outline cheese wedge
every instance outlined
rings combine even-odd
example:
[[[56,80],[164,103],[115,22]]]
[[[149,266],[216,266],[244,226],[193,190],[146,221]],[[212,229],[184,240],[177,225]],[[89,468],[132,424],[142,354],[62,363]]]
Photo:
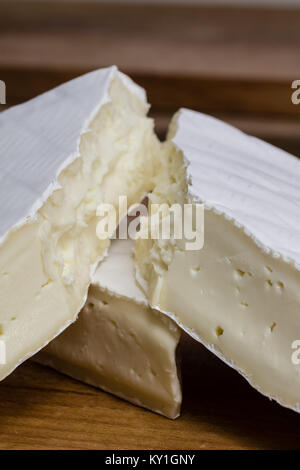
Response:
[[[129,204],[139,202],[151,187],[151,177],[154,169],[157,153],[152,120],[146,118],[148,107],[144,91],[113,67],[88,74],[61,86],[25,104],[1,113],[0,118],[0,201],[0,339],[4,342],[6,350],[6,364],[0,366],[0,379],[4,378],[17,366],[44,346],[76,319],[78,313],[85,303],[90,282],[98,261],[104,254],[109,244],[108,240],[101,240],[96,236],[97,208],[102,202],[112,204],[118,209],[118,195],[127,195]]]
[[[183,109],[173,120],[168,141],[164,150],[167,156],[164,170],[157,176],[155,188],[150,200],[156,203],[205,204],[205,238],[203,250],[188,251],[181,240],[137,240],[135,247],[138,280],[148,293],[151,306],[165,313],[194,338],[202,343],[224,361],[239,371],[257,390],[287,407],[300,411],[300,368],[294,356],[299,355],[300,321],[300,160],[266,143],[251,137],[209,116]]]
[[[101,263],[94,276],[86,304],[76,321],[34,358],[39,362],[48,365],[79,380],[103,389],[131,402],[171,418],[175,418],[179,415],[181,402],[181,388],[177,370],[176,351],[180,337],[180,330],[172,320],[150,308],[144,295],[135,282],[131,240],[118,240],[112,242],[108,257]]]

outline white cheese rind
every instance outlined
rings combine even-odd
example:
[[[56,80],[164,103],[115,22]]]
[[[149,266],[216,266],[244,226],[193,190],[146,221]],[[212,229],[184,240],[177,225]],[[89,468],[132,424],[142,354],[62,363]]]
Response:
[[[184,109],[178,114],[177,131],[172,140],[176,147],[182,151],[187,162],[187,176],[191,181],[189,192],[197,200],[205,204],[207,208],[212,208],[218,213],[224,214],[226,218],[231,219],[249,235],[267,252],[273,252],[274,256],[280,256],[296,265],[300,270],[300,168],[299,159],[263,141],[245,134],[237,129],[214,118],[194,111]]]
[[[145,92],[115,67],[110,67],[105,69],[97,70],[73,80],[35,98],[26,103],[12,108],[0,114],[1,157],[0,162],[0,240],[15,226],[19,226],[29,221],[26,217],[33,217],[49,196],[60,187],[57,178],[60,172],[80,156],[79,145],[81,135],[89,131],[89,125],[102,106],[110,101],[109,88],[112,81],[116,75],[121,78],[125,85],[144,102],[146,102]]]
[[[287,407],[300,411],[300,368],[292,362],[293,342],[300,338],[300,297],[299,293],[300,277],[299,265],[300,257],[300,162],[294,157],[270,145],[253,138],[213,118],[192,111],[182,110],[171,126],[170,137],[180,165],[186,165],[187,191],[185,195],[186,200],[205,203],[205,237],[204,248],[199,251],[184,251],[180,243],[172,247],[169,258],[161,256],[169,250],[160,250],[160,241],[147,246],[138,241],[136,251],[139,274],[148,280],[151,305],[175,320],[184,330],[207,347],[225,362],[240,372],[257,390]]]
[[[149,308],[146,298],[135,283],[132,253],[132,242],[128,240],[119,240],[112,243],[108,256],[100,265],[94,276],[87,301],[76,322],[45,348],[35,359],[75,378],[101,388],[133,403],[174,419],[180,414],[181,390],[176,361],[176,350],[180,336],[179,328],[164,315]]]
[[[3,113],[0,117],[1,152],[1,199],[0,292],[1,302],[0,311],[1,339],[5,342],[7,363],[0,366],[0,379],[4,378],[18,365],[45,345],[71,323],[85,303],[89,284],[98,261],[104,254],[109,244],[109,240],[101,241],[96,236],[97,217],[96,213],[98,205],[103,202],[118,206],[118,195],[127,195],[129,204],[140,201],[147,189],[146,180],[150,182],[153,169],[152,147],[155,143],[152,121],[145,116],[148,109],[144,93],[113,66],[76,79],[23,105]],[[140,173],[137,183],[135,171]]]

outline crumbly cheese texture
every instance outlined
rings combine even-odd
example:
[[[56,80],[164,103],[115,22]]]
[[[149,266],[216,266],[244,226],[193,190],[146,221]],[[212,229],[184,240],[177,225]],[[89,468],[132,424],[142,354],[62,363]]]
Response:
[[[0,161],[0,238],[0,333],[6,347],[6,364],[0,366],[0,380],[8,375],[16,366],[39,350],[75,320],[86,300],[89,285],[96,266],[108,247],[110,241],[97,239],[96,228],[99,219],[96,214],[99,203],[110,203],[117,207],[119,194],[128,196],[128,204],[138,203],[151,187],[151,179],[154,172],[157,153],[152,121],[146,117],[148,107],[144,92],[114,67],[93,72],[63,85],[29,102],[2,113],[0,117],[1,156]]]
[[[101,263],[94,276],[86,304],[76,321],[34,358],[39,362],[48,365],[77,379],[101,388],[133,403],[174,419],[179,415],[181,402],[181,388],[177,370],[176,351],[181,332],[174,322],[162,314],[150,308],[142,291],[137,287],[134,276],[134,268],[132,254],[132,242],[128,240],[117,240],[112,242],[107,258]]]
[[[239,371],[257,390],[287,407],[300,411],[300,367],[292,362],[293,342],[300,339],[300,163],[298,159],[268,144],[247,135],[211,117],[188,110],[182,110],[172,123],[168,142],[169,168],[165,173],[165,184],[158,180],[151,198],[165,201],[203,203],[205,207],[205,241],[203,250],[188,251],[176,240],[137,240],[135,248],[138,279],[148,293],[152,307],[164,312],[194,338],[201,342],[224,361]]]

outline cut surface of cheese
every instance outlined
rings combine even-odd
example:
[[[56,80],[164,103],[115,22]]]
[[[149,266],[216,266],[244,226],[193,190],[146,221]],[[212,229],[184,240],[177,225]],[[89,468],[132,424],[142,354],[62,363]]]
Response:
[[[172,418],[176,418],[180,412],[181,396],[181,388],[177,370],[176,351],[181,332],[174,322],[162,314],[150,308],[144,295],[135,282],[131,240],[117,240],[112,242],[107,258],[99,266],[93,278],[87,301],[76,322],[72,325],[35,357],[38,362],[48,365],[75,378],[110,392],[133,403]]]
[[[151,306],[165,313],[194,338],[201,342],[224,361],[239,371],[256,389],[287,407],[300,411],[300,367],[292,359],[295,343],[300,337],[300,160],[209,116],[182,109],[171,124],[168,143],[164,146],[167,156],[165,170],[158,175],[155,188],[149,200],[168,204],[189,202],[205,204],[204,249],[188,252],[178,240],[137,240],[135,246],[137,278],[149,296]]]
[[[128,196],[128,204],[138,203],[151,187],[151,178],[157,154],[152,120],[146,117],[148,107],[144,91],[114,67],[93,72],[65,84],[25,104],[0,113],[0,124],[1,155],[0,162],[0,299],[0,323],[1,339],[5,342],[7,363],[0,366],[0,379],[4,378],[18,365],[40,349],[56,336],[74,320],[85,303],[91,278],[98,261],[104,255],[110,241],[97,239],[96,228],[98,222],[97,207],[102,203],[109,203],[118,208],[118,196],[123,195]]]

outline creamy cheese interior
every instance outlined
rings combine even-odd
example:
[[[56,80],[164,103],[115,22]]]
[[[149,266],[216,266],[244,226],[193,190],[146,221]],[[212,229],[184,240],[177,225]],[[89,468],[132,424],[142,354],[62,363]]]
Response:
[[[191,335],[240,372],[258,390],[286,406],[300,411],[300,367],[292,361],[294,341],[300,340],[299,247],[299,162],[260,142],[252,140],[207,117],[185,110],[182,131],[177,116],[172,122],[168,141],[161,146],[153,133],[153,122],[146,117],[147,105],[128,89],[120,78],[115,78],[110,87],[110,102],[104,104],[80,138],[78,158],[62,169],[58,177],[59,188],[54,191],[32,219],[10,231],[0,245],[0,338],[6,345],[6,364],[0,366],[0,379],[6,377],[16,366],[42,348],[73,322],[86,301],[89,284],[98,262],[109,247],[109,241],[97,239],[96,230],[99,219],[96,214],[99,203],[111,203],[117,210],[119,195],[128,196],[128,205],[139,203],[149,191],[150,204],[165,204],[158,226],[169,213],[173,204],[205,202],[205,242],[203,250],[187,251],[183,239],[138,239],[135,244],[137,280],[146,293],[152,308],[167,314]],[[177,333],[169,334],[169,323],[143,303],[112,292],[96,283],[91,287],[89,300],[75,325],[50,346],[52,365],[74,376],[169,416],[176,415],[180,399],[174,362]],[[73,335],[81,350],[73,354]],[[257,217],[260,205],[268,209]],[[240,160],[240,154],[253,161]],[[145,348],[135,355],[142,343]],[[114,360],[121,354],[120,363]]]
[[[148,293],[152,307],[166,313],[196,339],[204,344],[228,364],[236,368],[256,389],[286,406],[300,411],[300,367],[292,361],[293,343],[300,338],[300,273],[293,262],[289,261],[261,245],[240,225],[225,215],[207,205],[205,212],[205,238],[204,249],[197,251],[186,251],[181,242],[174,240],[137,240],[135,247],[138,281]],[[194,191],[188,191],[194,180],[198,183],[197,168],[197,139],[196,123],[191,121],[189,143],[195,155],[191,182],[187,177],[188,162],[179,148],[169,140],[166,150],[169,154],[167,171],[159,175],[151,200],[159,200],[165,203],[191,201],[198,202]],[[210,187],[218,184],[216,168],[215,176],[204,182]],[[169,139],[174,138],[177,132],[175,119],[172,124]],[[206,172],[211,171],[214,155],[208,162]],[[270,179],[264,182],[272,189],[277,186]],[[235,188],[231,187],[231,194],[234,199]],[[185,172],[185,185],[181,178]],[[213,205],[217,200],[207,200]],[[199,164],[199,176],[203,167]]]
[[[172,418],[176,418],[179,414],[181,401],[181,389],[177,371],[176,350],[180,336],[180,331],[173,321],[160,313],[149,308],[147,300],[135,283],[131,240],[117,240],[112,243],[108,256],[100,265],[93,278],[87,301],[76,322],[45,348],[36,358],[40,362],[48,365],[77,379],[101,388],[133,403]]]
[[[97,218],[96,209],[100,203],[111,203],[117,207],[119,195],[128,195],[128,204],[138,203],[152,187],[152,176],[155,171],[158,155],[156,149],[157,141],[154,136],[152,119],[146,118],[147,105],[128,89],[117,76],[110,85],[110,93],[111,101],[103,106],[90,124],[88,131],[81,136],[79,146],[80,156],[60,172],[58,179],[60,187],[50,196],[39,210],[34,220],[28,220],[27,224],[14,229],[7,235],[0,248],[0,339],[4,341],[6,346],[6,364],[0,366],[0,379],[4,378],[21,362],[44,346],[74,320],[85,302],[93,268],[110,243],[106,240],[101,242],[96,235]]]

